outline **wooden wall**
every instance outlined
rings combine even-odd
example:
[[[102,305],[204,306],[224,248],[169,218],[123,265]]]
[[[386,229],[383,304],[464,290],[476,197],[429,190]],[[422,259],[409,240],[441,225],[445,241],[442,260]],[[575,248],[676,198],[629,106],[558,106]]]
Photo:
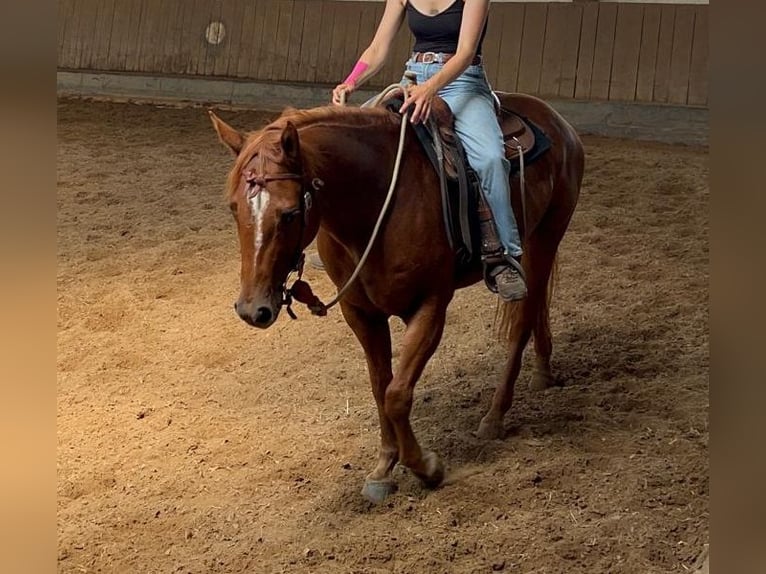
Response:
[[[58,67],[63,70],[129,72],[148,74],[224,77],[263,81],[334,84],[342,80],[371,39],[383,7],[383,2],[312,0],[58,0]],[[545,97],[654,102],[706,106],[708,102],[708,5],[646,4],[604,2],[544,3],[493,3],[484,49],[489,77],[495,89],[537,94]],[[405,25],[397,38],[389,63],[371,84],[381,87],[399,79],[412,43]],[[210,22],[222,22],[226,28],[223,40],[218,46],[205,41],[205,30]]]

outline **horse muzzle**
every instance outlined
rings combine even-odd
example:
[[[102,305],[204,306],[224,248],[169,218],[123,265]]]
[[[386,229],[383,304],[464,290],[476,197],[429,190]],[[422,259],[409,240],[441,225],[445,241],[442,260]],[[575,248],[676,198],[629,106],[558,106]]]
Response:
[[[274,304],[269,300],[262,300],[258,301],[254,300],[248,301],[241,298],[234,303],[234,308],[240,318],[251,326],[264,329],[269,327],[275,322],[279,312],[279,306]]]

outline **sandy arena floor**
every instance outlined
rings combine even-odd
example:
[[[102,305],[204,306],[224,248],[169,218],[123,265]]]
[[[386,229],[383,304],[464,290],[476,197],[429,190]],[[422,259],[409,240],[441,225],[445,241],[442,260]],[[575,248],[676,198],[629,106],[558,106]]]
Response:
[[[444,340],[417,387],[412,423],[423,445],[438,451],[454,474],[449,485],[426,492],[408,472],[398,469],[400,491],[381,507],[372,507],[358,494],[366,473],[372,468],[378,445],[377,418],[361,351],[338,311],[319,319],[300,308],[298,322],[284,315],[265,333],[247,327],[231,309],[238,290],[238,248],[234,227],[221,195],[231,156],[218,142],[203,110],[60,100],[58,164],[58,523],[60,572],[179,573],[243,572],[254,573],[649,573],[686,572],[708,541],[709,501],[708,456],[708,150],[586,137],[587,163],[582,199],[561,250],[558,290],[553,303],[554,368],[564,385],[538,394],[527,390],[529,363],[522,373],[505,440],[485,442],[472,435],[486,409],[505,360],[503,349],[490,335],[495,299],[480,285],[459,292],[451,306]],[[241,128],[260,128],[272,115],[225,111],[222,116]],[[323,299],[335,291],[320,271],[308,270],[308,277]]]

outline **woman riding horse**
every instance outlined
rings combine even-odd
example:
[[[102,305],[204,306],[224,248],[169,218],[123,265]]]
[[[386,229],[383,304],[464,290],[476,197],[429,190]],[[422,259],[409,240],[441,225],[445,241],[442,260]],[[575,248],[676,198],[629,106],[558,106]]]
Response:
[[[405,17],[415,38],[414,52],[406,65],[406,69],[416,74],[417,84],[408,89],[408,94],[400,110],[401,114],[411,107],[411,122],[427,121],[431,112],[433,98],[438,95],[447,103],[454,116],[454,127],[465,150],[469,163],[480,179],[482,193],[492,213],[503,253],[490,254],[488,260],[495,263],[489,273],[503,302],[525,298],[527,292],[519,261],[523,253],[517,223],[511,206],[509,180],[510,163],[505,156],[503,136],[497,121],[494,107],[495,103],[482,63],[482,42],[486,32],[489,0],[388,0],[376,33],[370,45],[361,55],[349,76],[333,90],[332,102],[338,105],[345,101],[345,97],[380,70],[385,63],[395,36]]]

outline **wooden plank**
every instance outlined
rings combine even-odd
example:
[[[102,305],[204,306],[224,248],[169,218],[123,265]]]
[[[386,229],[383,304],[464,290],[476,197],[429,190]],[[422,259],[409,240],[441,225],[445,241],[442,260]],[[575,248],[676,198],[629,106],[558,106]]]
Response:
[[[674,26],[675,22],[676,6],[672,5],[663,5],[661,8],[661,18],[653,90],[653,96],[652,101],[657,102],[667,102],[668,100],[670,77],[670,65],[672,50]]]
[[[206,33],[208,25],[221,21],[221,14],[224,2],[209,2],[207,21],[204,26],[203,31],[202,44],[205,48],[202,60],[201,61],[202,65],[198,73],[203,76],[212,76],[215,68],[215,63],[217,59],[225,56],[226,48],[228,41],[226,37],[227,30],[224,29],[224,35],[220,44],[212,44],[207,41]]]
[[[498,65],[502,32],[502,16],[499,12],[497,3],[490,3],[487,25],[487,31],[482,46],[483,63],[488,80],[491,86],[496,85],[499,68]]]
[[[561,67],[558,96],[565,98],[573,98],[574,96],[577,73],[578,53],[580,38],[581,25],[583,10],[582,5],[576,4],[565,4],[561,7],[567,15],[566,18],[569,25],[564,32],[564,51],[561,63]]]
[[[661,14],[661,5],[645,5],[643,23],[636,86],[636,101],[649,102],[653,100],[653,90],[655,70],[657,59]]]
[[[635,100],[644,11],[644,6],[640,4],[619,4],[618,9],[615,34],[612,68],[609,96],[609,100],[631,101]]]
[[[347,35],[349,34],[349,28],[356,25],[353,21],[352,12],[349,8],[352,3],[344,2],[336,2],[334,24],[332,30],[332,40],[330,44],[329,65],[327,70],[328,74],[325,81],[335,84],[341,81],[346,76],[340,77],[346,72],[349,66],[345,59],[345,48]]]
[[[356,57],[354,60],[354,64],[361,55],[371,43],[378,26],[379,20],[379,13],[374,5],[370,3],[365,3],[361,14],[358,38],[356,49]]]
[[[517,87],[521,53],[521,48],[524,20],[525,4],[498,4],[502,18],[500,22],[501,32],[496,90],[509,92],[515,92]]]
[[[154,64],[157,57],[157,52],[161,45],[160,37],[157,30],[163,3],[152,0],[142,0],[143,8],[143,14],[138,39],[138,57],[137,70],[143,72],[150,72],[155,71]]]
[[[71,48],[69,56],[70,60],[70,67],[74,69],[79,69],[80,61],[80,56],[82,48],[81,44],[82,38],[81,29],[82,21],[85,17],[84,8],[87,4],[87,0],[76,0],[74,11],[72,18]]]
[[[412,50],[414,43],[414,38],[405,22],[401,27],[395,37],[391,57],[391,64],[389,81],[385,84],[398,83],[402,80],[407,61],[411,58]]]
[[[114,9],[113,23],[109,40],[106,68],[111,71],[118,71],[123,69],[123,54],[127,31],[127,23],[129,19],[130,9],[129,0],[115,0]]]
[[[263,12],[259,12],[263,20],[263,27],[257,72],[257,79],[262,80],[267,80],[271,79],[274,67],[274,60],[277,50],[276,42],[277,38],[277,29],[279,18],[279,2],[275,0],[258,0],[264,4],[264,8]]]
[[[293,17],[294,4],[293,0],[282,0],[279,4],[279,15],[276,33],[275,53],[271,79],[276,81],[284,79],[286,71],[288,56],[290,45],[290,34]]]
[[[689,5],[681,5],[677,7],[673,39],[673,44],[670,67],[669,102],[680,104],[687,104],[692,47],[696,6]]]
[[[183,32],[184,4],[189,0],[166,0],[162,3],[167,6],[165,10],[167,19],[164,31],[164,35],[162,43],[162,49],[158,64],[159,71],[164,74],[177,74],[183,71],[182,61],[180,55]]]
[[[595,99],[608,99],[611,77],[618,4],[600,4],[593,65],[593,72],[591,81],[590,98]]]
[[[566,31],[573,24],[567,20],[571,14],[566,10],[569,6],[562,4],[551,4],[548,9],[545,36],[542,57],[542,64],[540,76],[539,95],[553,97],[558,96],[561,76],[561,67],[566,48],[564,43]]]
[[[242,17],[244,10],[244,3],[240,0],[229,0],[221,3],[221,9],[219,17],[224,26],[225,32],[225,36],[221,47],[214,60],[212,75],[217,76],[232,77],[229,72],[230,68],[236,69],[236,60],[238,59],[239,45],[241,35],[242,21]]]
[[[347,14],[348,21],[346,35],[342,57],[339,59],[336,71],[337,82],[342,81],[348,74],[355,64],[359,55],[357,47],[359,43],[360,25],[362,17],[362,11],[363,3],[358,2],[346,3],[349,7]]]
[[[256,3],[256,8],[253,14],[253,21],[251,37],[250,52],[246,76],[252,79],[258,78],[258,68],[260,64],[261,54],[261,45],[263,41],[264,15],[267,8],[267,2],[260,1]]]
[[[256,8],[257,3],[246,0],[239,0],[243,7],[241,19],[241,31],[237,46],[237,50],[236,65],[230,69],[230,75],[234,77],[247,77],[253,50],[253,45],[255,38],[253,33]]]
[[[386,61],[374,80],[377,87],[385,87],[395,81],[399,81],[402,77],[403,71],[399,62],[395,62],[398,58],[396,50],[397,39],[395,38]],[[378,24],[382,18],[385,7],[385,3],[381,3],[379,10],[376,11]],[[406,21],[402,24],[401,28],[406,28],[409,33]],[[397,37],[402,36],[402,30],[397,31]],[[395,77],[399,79],[394,80]]]
[[[594,60],[596,45],[596,35],[598,27],[599,5],[595,3],[590,3],[583,6],[582,19],[580,29],[580,38],[578,54],[577,73],[575,84],[575,98],[588,99],[590,96]]]
[[[172,21],[175,17],[176,7],[174,2],[166,0],[158,3],[160,9],[156,13],[156,21],[154,26],[155,34],[155,45],[152,51],[153,56],[151,62],[153,72],[158,73],[162,72],[163,66],[165,59],[165,48],[172,25]]]
[[[102,0],[98,5],[98,9],[94,25],[94,29],[92,41],[92,47],[87,65],[87,69],[100,70],[105,70],[108,56],[109,40],[111,33],[112,24],[114,12],[114,0]]]
[[[189,75],[196,74],[199,59],[199,55],[201,44],[204,40],[204,29],[202,9],[205,4],[205,0],[187,0],[184,11],[184,18],[182,42],[182,52],[184,56],[183,67],[183,73]]]
[[[138,59],[140,54],[139,45],[139,35],[141,27],[142,11],[144,6],[144,2],[137,0],[133,0],[131,3],[131,10],[127,25],[127,32],[124,45],[124,53],[123,70],[130,71],[138,71],[139,67]]]
[[[303,82],[314,82],[316,77],[318,61],[318,57],[321,32],[321,26],[323,17],[324,3],[320,2],[305,11],[304,15],[303,32],[299,62],[298,71],[296,79]]]
[[[689,92],[687,101],[689,105],[707,105],[708,101],[709,66],[709,6],[696,6],[696,12],[689,82]]]
[[[385,4],[381,2],[382,3],[375,3],[374,8],[374,14],[373,18],[374,22],[374,30],[370,36],[366,44],[368,45],[371,43],[375,33],[384,13]],[[388,84],[384,75],[385,65],[368,83],[370,87],[384,87]]]
[[[182,0],[182,27],[173,67],[181,74],[190,74],[193,66],[193,62],[196,52],[196,44],[197,36],[193,26],[195,15],[195,2],[192,0]]]
[[[207,68],[208,51],[209,45],[206,37],[207,28],[213,20],[213,16],[218,10],[216,3],[209,0],[202,0],[194,3],[196,12],[192,24],[194,35],[194,49],[192,52],[192,74],[199,76],[204,76]]]
[[[214,75],[216,63],[219,59],[225,58],[226,50],[229,40],[226,36],[228,29],[224,26],[224,36],[219,44],[209,43],[207,39],[203,39],[203,44],[205,48],[204,55],[204,62],[200,75],[210,76]],[[214,1],[210,3],[210,10],[207,25],[206,23],[205,28],[212,23],[222,22],[222,11],[224,2]]]
[[[162,9],[159,14],[159,20],[156,27],[157,33],[157,45],[154,51],[153,68],[156,73],[160,73],[167,72],[167,62],[172,59],[172,54],[173,48],[177,39],[177,34],[180,34],[180,26],[177,20],[180,15],[180,9],[176,0],[166,0],[162,2]]]
[[[287,58],[287,62],[285,68],[284,79],[288,81],[296,81],[299,75],[305,18],[307,12],[311,15],[312,9],[308,4],[307,0],[295,0],[293,10],[293,14],[290,31]]]
[[[93,48],[93,38],[95,31],[95,25],[99,7],[99,0],[82,0],[78,6],[80,17],[78,21],[76,51],[74,64],[77,69],[89,69],[91,53]]]
[[[523,40],[521,48],[521,56],[518,80],[518,91],[524,93],[535,94],[539,93],[542,64],[542,56],[544,47],[546,24],[548,8],[548,4],[528,4],[525,10],[523,34]]]
[[[360,20],[360,26],[356,51],[358,56],[371,44],[379,22],[379,15],[374,4],[366,3],[363,8]]]
[[[73,68],[73,58],[72,58],[76,36],[75,32],[77,28],[76,9],[76,0],[60,0],[59,5],[58,19],[59,25],[59,37],[58,66],[62,68]]]
[[[330,60],[332,39],[331,35],[328,31],[335,31],[334,25],[335,13],[337,2],[323,2],[322,8],[319,40],[317,48],[317,56],[314,79],[313,82],[326,83],[331,83],[334,79],[330,71]]]
[[[65,43],[68,38],[67,30],[70,25],[71,19],[73,12],[73,0],[59,0],[57,7],[57,30],[58,34],[57,53],[57,63],[58,67],[65,67],[63,63],[63,58]]]

